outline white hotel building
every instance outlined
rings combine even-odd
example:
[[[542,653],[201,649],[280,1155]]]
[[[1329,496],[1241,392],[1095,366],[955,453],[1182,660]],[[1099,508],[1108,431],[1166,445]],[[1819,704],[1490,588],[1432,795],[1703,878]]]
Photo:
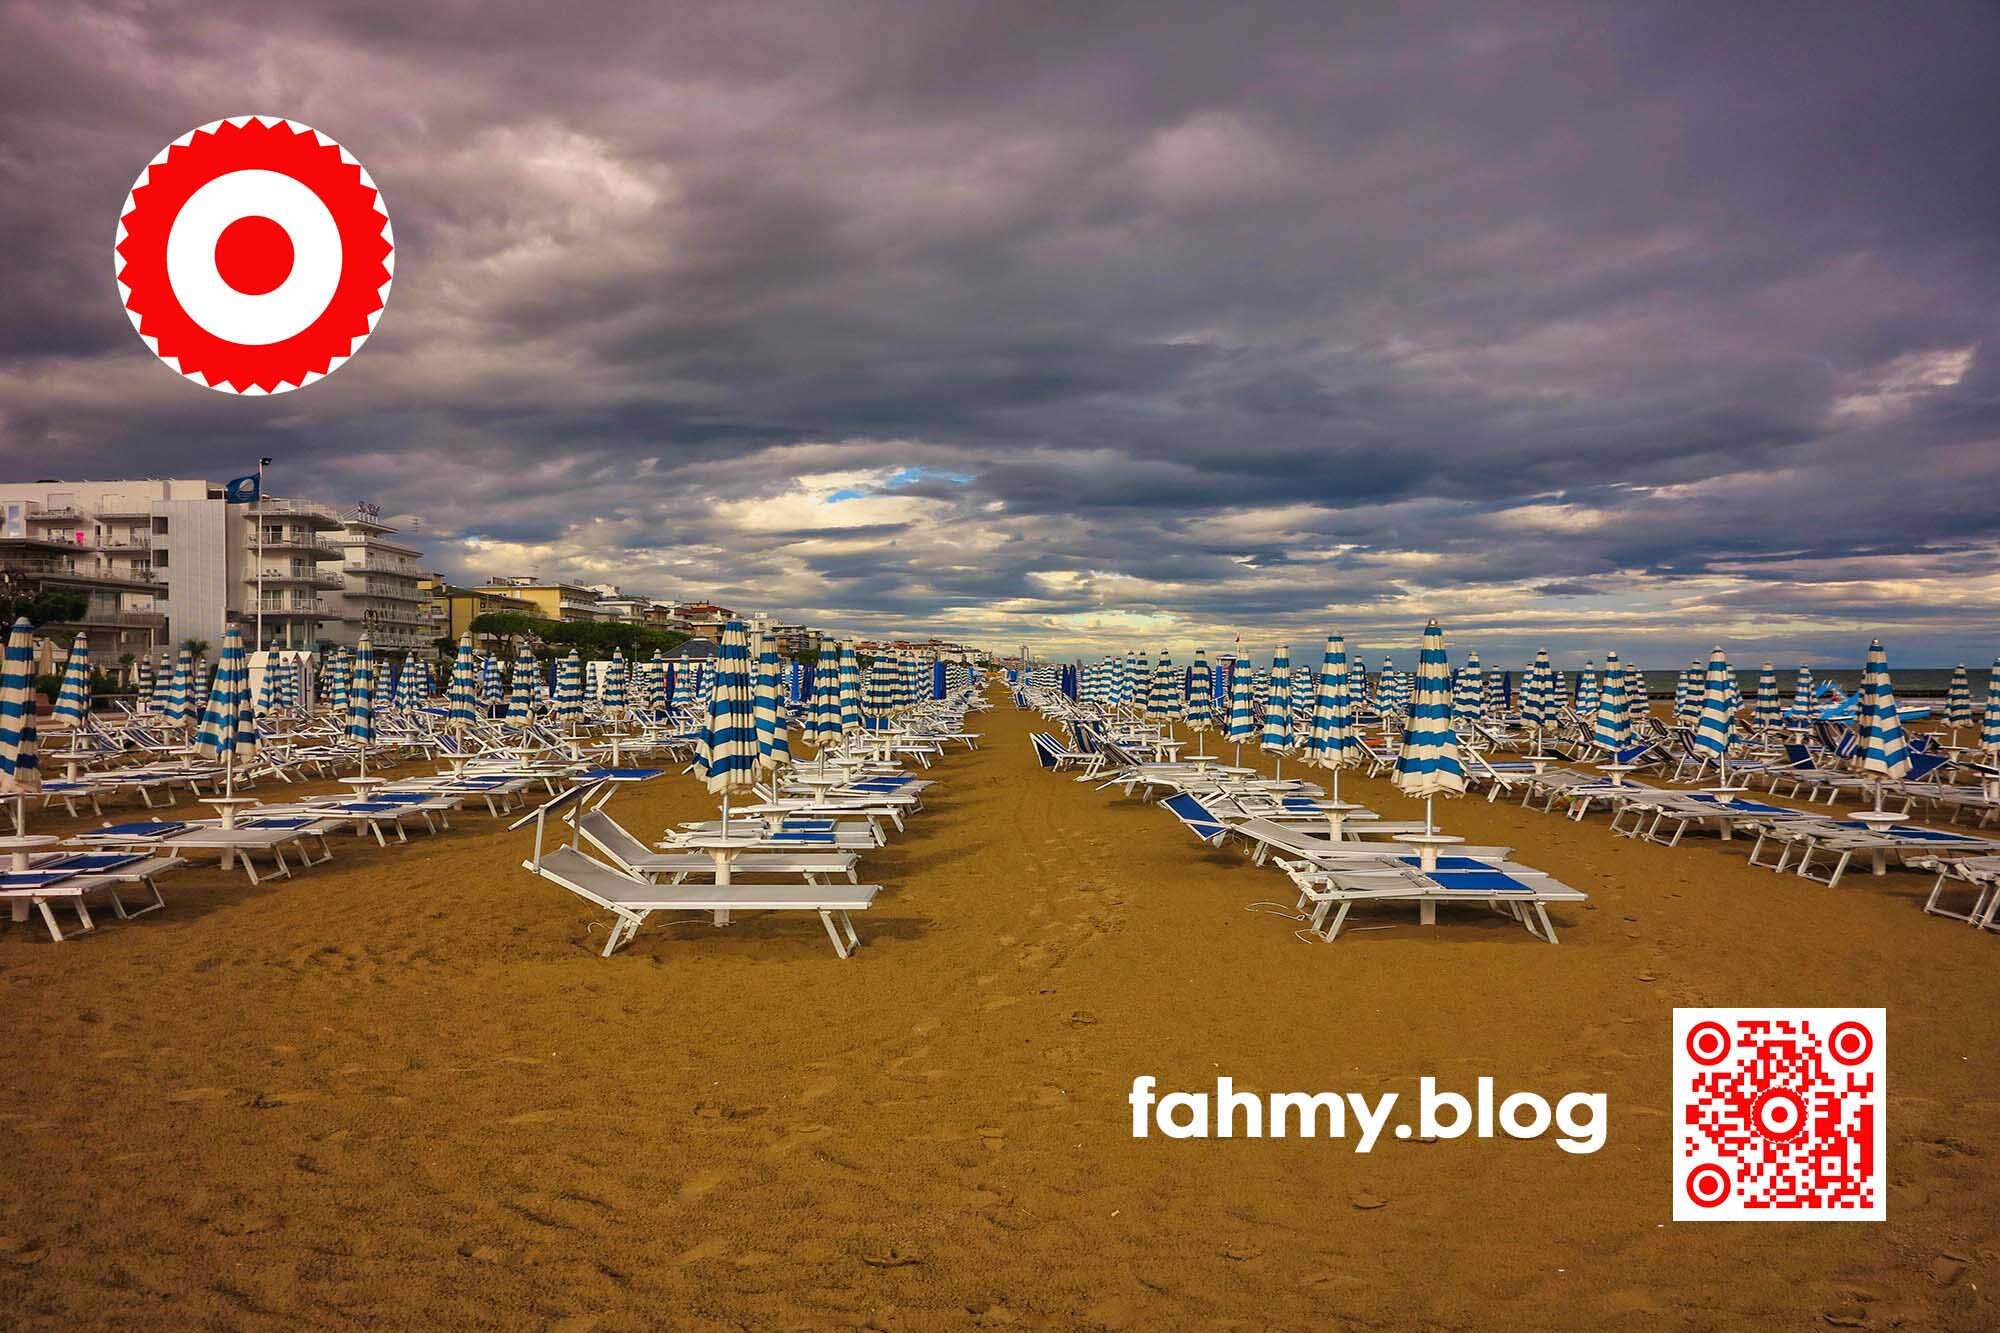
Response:
[[[0,575],[19,590],[47,587],[87,591],[92,623],[43,627],[49,637],[84,628],[101,660],[198,638],[218,647],[226,625],[236,623],[253,650],[260,621],[263,647],[309,648],[326,643],[352,645],[366,632],[378,649],[395,652],[426,646],[440,632],[418,590],[420,551],[391,538],[395,530],[366,505],[343,511],[310,501],[270,497],[253,504],[228,504],[221,485],[201,479],[152,479],[112,481],[0,483]]]

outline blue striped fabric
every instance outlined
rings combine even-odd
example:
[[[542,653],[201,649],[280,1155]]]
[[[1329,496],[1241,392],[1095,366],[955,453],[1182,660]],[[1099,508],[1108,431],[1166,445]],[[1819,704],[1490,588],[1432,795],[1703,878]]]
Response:
[[[557,676],[552,702],[552,719],[556,724],[566,727],[580,721],[583,715],[583,667],[579,651],[573,648],[571,653],[557,663]]]
[[[1528,670],[1524,684],[1522,714],[1527,723],[1538,728],[1545,728],[1557,718],[1555,672],[1546,649],[1540,649]]]
[[[184,644],[178,652],[171,677],[166,686],[161,715],[166,722],[173,725],[184,725],[190,720],[189,707],[189,689],[192,670],[192,652]]]
[[[1587,722],[1598,710],[1601,692],[1598,673],[1594,659],[1587,659],[1578,675],[1573,698],[1573,707],[1579,718]]]
[[[1988,692],[1986,697],[1981,730],[1981,747],[2000,754],[2000,658],[1996,658],[1989,673]]]
[[[1432,619],[1423,631],[1408,720],[1394,774],[1394,783],[1410,796],[1421,797],[1465,791],[1465,779],[1457,737],[1450,720],[1450,672],[1442,629]]]
[[[53,717],[74,727],[81,727],[87,719],[90,707],[90,656],[86,635],[79,631],[74,639],[53,711]]]
[[[497,656],[487,654],[480,657],[478,679],[478,700],[482,716],[487,716],[487,710],[498,708],[504,701],[501,666]]]
[[[841,692],[837,650],[831,663],[822,658],[823,668],[816,673],[815,690],[811,711],[811,737],[817,744],[824,745],[841,736]]]
[[[1162,649],[1151,679],[1145,711],[1147,718],[1170,721],[1181,716],[1183,699],[1183,679],[1173,665],[1169,653]]]
[[[249,692],[248,664],[239,627],[232,624],[225,631],[216,678],[202,715],[193,743],[194,752],[204,758],[231,763],[254,756],[258,737]]]
[[[1910,757],[1883,644],[1876,639],[1870,645],[1863,671],[1854,726],[1860,741],[1858,757],[1860,770],[1894,780],[1907,776],[1910,768]]]
[[[839,660],[840,726],[842,733],[851,733],[862,729],[865,724],[861,704],[861,688],[858,658],[852,640],[841,642]]]
[[[748,637],[743,621],[731,620],[723,625],[715,661],[715,681],[710,693],[708,710],[696,743],[696,767],[709,791],[719,793],[751,786],[757,777],[758,747],[751,682]]]
[[[1643,672],[1635,663],[1625,662],[1625,674],[1631,726],[1636,729],[1652,716],[1650,696]]]
[[[40,791],[41,781],[38,762],[32,626],[24,616],[16,620],[9,633],[0,670],[0,794],[20,796]]]
[[[1794,691],[1794,704],[1801,708],[1809,707],[1814,687],[1814,676],[1810,666],[1800,666],[1797,676]]]
[[[514,665],[504,720],[516,726],[526,726],[532,721],[535,683],[540,677],[540,667],[528,647],[523,643],[518,649]]]
[[[1269,692],[1267,696],[1260,747],[1267,751],[1285,751],[1291,748],[1293,740],[1293,720],[1290,703],[1292,677],[1288,646],[1281,646],[1274,650]]]
[[[1332,770],[1347,766],[1360,759],[1358,741],[1353,723],[1353,704],[1346,647],[1343,636],[1335,633],[1326,639],[1315,697],[1306,760]]]
[[[1756,724],[1760,729],[1774,728],[1779,724],[1782,714],[1782,702],[1779,693],[1775,664],[1765,661],[1759,674],[1757,702],[1754,716]]]
[[[1946,705],[1946,721],[1948,726],[1954,730],[1971,725],[1974,717],[1968,669],[1964,664],[1960,664],[1954,669],[1948,689]]]
[[[756,633],[758,644],[753,704],[753,720],[756,731],[759,769],[774,773],[791,762],[791,757],[779,659],[774,638],[759,624]]]
[[[1452,705],[1453,719],[1456,727],[1464,729],[1484,720],[1486,698],[1484,676],[1478,653],[1474,651],[1468,653],[1467,661],[1458,673],[1454,683]]]
[[[468,726],[478,721],[480,716],[478,697],[478,665],[475,658],[472,637],[469,632],[462,636],[457,646],[448,696],[447,722],[455,726]]]
[[[1631,739],[1631,721],[1625,668],[1616,652],[1607,653],[1604,682],[1595,718],[1592,739],[1593,744],[1614,753],[1624,748]]]
[[[1205,732],[1212,725],[1214,716],[1212,671],[1204,649],[1196,648],[1186,690],[1185,717],[1191,729],[1197,732]]]
[[[365,635],[360,639],[356,650],[346,727],[346,737],[358,746],[367,747],[373,745],[376,735],[375,723],[376,677],[375,655],[371,639]]]
[[[1231,700],[1226,737],[1231,741],[1239,744],[1252,738],[1255,732],[1250,673],[1247,663],[1239,661],[1234,664]]]
[[[1721,759],[1725,758],[1733,737],[1734,712],[1731,701],[1733,676],[1722,648],[1718,647],[1712,650],[1705,673],[1700,712],[1697,720],[1694,741],[1696,747]]]
[[[344,718],[348,709],[351,680],[351,660],[345,647],[335,651],[328,661],[325,671],[327,688],[326,693],[327,707],[336,719]]]

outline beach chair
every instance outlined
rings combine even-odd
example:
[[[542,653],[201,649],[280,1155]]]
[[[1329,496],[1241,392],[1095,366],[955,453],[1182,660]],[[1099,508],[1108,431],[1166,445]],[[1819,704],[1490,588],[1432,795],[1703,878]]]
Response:
[[[2000,908],[2000,856],[1976,856],[1961,858],[1916,858],[1909,862],[1911,866],[1937,870],[1938,877],[1924,906],[1925,913],[1965,922],[1986,930],[2000,930],[2000,922],[1996,922],[1996,910]],[[1971,904],[1962,912],[1949,905],[1946,894],[1962,886],[1972,894]]]
[[[714,876],[714,859],[702,851],[652,850],[600,808],[580,816],[577,827],[582,838],[606,856],[618,868],[644,879],[672,884]],[[820,884],[829,876],[844,876],[850,884],[858,884],[858,857],[854,852],[794,850],[750,853],[735,858],[732,874],[797,876],[812,884]]]
[[[1416,857],[1392,857],[1331,867],[1281,859],[1279,865],[1300,889],[1302,910],[1309,909],[1309,928],[1327,943],[1337,938],[1352,908],[1360,902],[1416,902],[1421,925],[1435,925],[1437,904],[1475,902],[1512,917],[1534,938],[1556,944],[1556,933],[1547,911],[1549,905],[1587,902],[1587,895],[1545,874],[1495,856],[1441,856],[1434,870],[1422,870]]]
[[[601,956],[607,957],[632,938],[648,917],[659,912],[711,912],[718,926],[726,924],[731,914],[745,911],[810,912],[817,913],[838,956],[848,958],[860,941],[849,914],[870,907],[879,891],[878,885],[798,886],[775,884],[661,885],[596,861],[574,847],[562,846],[521,864],[525,869],[612,913],[614,922]]]
[[[219,851],[225,870],[233,862],[240,864],[252,885],[261,881],[251,855],[260,851],[274,858],[274,877],[287,878],[294,872],[283,851],[290,846],[301,861],[301,868],[319,865],[332,858],[326,834],[340,826],[314,816],[261,816],[245,814],[230,828],[225,829],[216,821],[138,821],[82,831],[69,840],[77,845],[107,849],[155,848],[172,853],[196,850]],[[320,854],[312,855],[315,844]]]
[[[60,901],[70,903],[78,919],[77,933],[95,930],[86,899],[93,893],[106,893],[119,919],[129,919],[166,906],[157,883],[158,876],[185,864],[177,857],[134,853],[86,851],[45,854],[32,858],[29,870],[0,872],[0,900],[8,903],[15,921],[25,921],[30,913],[38,910],[53,941],[60,942],[67,938],[58,926],[51,904]],[[125,903],[117,891],[120,885],[142,885],[152,894],[152,902],[135,906]]]

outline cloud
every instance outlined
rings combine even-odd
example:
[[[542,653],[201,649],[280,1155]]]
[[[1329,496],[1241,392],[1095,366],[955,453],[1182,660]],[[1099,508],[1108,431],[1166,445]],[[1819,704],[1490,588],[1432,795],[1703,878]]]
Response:
[[[235,475],[246,457],[277,456],[273,487],[422,516],[421,545],[453,574],[532,570],[753,607],[861,633],[929,630],[1065,650],[1313,641],[1335,628],[1369,651],[1405,650],[1426,617],[1503,665],[1539,647],[1671,664],[1727,635],[1752,656],[1857,655],[1880,632],[1906,661],[1976,658],[1995,646],[2000,428],[2000,135],[1989,114],[2000,18],[1980,5],[1811,16],[1740,7],[1486,5],[1444,26],[1420,7],[833,5],[499,10],[471,26],[453,9],[14,3],[0,6],[0,458],[7,475]],[[400,242],[395,296],[364,354],[320,386],[267,403],[223,398],[178,381],[133,338],[110,285],[109,222],[140,163],[189,126],[248,109],[289,113],[343,139],[384,187]]]

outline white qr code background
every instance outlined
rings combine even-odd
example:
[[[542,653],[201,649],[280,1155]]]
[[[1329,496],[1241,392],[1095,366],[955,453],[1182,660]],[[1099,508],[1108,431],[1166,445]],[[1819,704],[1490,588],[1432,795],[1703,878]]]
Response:
[[[1674,1012],[1673,1218],[1677,1221],[1871,1221],[1885,1217],[1885,1011],[1881,1009],[1677,1008]]]

